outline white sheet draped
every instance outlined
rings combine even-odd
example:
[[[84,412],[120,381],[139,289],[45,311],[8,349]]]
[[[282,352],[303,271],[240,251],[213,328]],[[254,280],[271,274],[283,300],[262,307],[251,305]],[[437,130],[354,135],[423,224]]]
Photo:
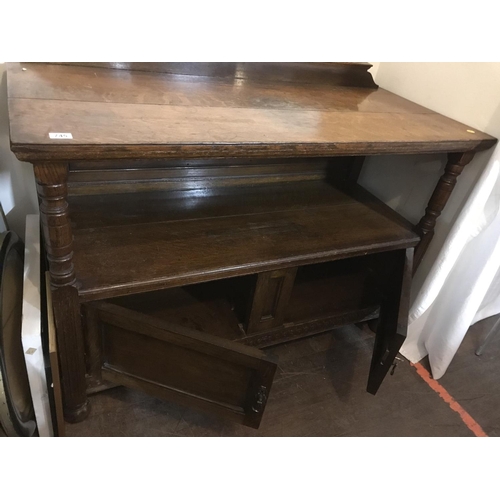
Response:
[[[433,376],[436,380],[444,374],[461,343],[470,325],[477,321],[500,312],[500,148],[497,148],[474,188],[464,207],[455,222],[441,250],[412,305],[410,312],[408,336],[400,352],[411,361],[416,363],[428,354]]]

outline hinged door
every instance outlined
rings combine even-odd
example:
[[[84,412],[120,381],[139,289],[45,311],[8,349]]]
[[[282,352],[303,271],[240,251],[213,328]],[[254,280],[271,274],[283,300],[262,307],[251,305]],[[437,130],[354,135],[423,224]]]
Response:
[[[385,377],[390,369],[406,337],[407,333],[411,281],[413,262],[413,248],[389,252],[384,256],[382,270],[379,279],[383,284],[382,289],[382,298],[375,342],[369,376],[367,391],[372,394],[376,394]]]
[[[257,429],[261,420],[277,366],[276,358],[261,351],[210,335],[189,329],[109,303],[100,303],[94,307],[101,334],[101,363],[103,380],[141,390],[153,396],[219,415]]]

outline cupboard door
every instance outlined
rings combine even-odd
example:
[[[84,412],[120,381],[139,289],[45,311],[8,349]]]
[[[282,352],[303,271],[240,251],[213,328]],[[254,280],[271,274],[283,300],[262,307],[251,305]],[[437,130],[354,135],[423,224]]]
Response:
[[[261,421],[277,366],[276,358],[257,349],[237,344],[227,340],[176,325],[110,303],[100,303],[95,306],[101,337],[102,380],[141,390],[153,396],[225,417],[244,425],[257,428]]]
[[[384,257],[383,274],[379,275],[379,280],[383,283],[382,298],[374,348],[368,382],[367,391],[375,395],[392,365],[407,335],[410,294],[413,260],[413,247],[409,249],[389,252]]]

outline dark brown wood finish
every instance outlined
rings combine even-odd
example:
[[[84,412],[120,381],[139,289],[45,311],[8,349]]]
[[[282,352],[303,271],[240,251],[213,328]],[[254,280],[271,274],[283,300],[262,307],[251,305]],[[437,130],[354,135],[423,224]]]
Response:
[[[172,195],[165,206],[159,204],[150,206],[159,210],[156,214],[148,214],[149,223],[140,213],[127,219],[120,214],[97,208],[95,199],[93,208],[101,211],[103,220],[94,220],[91,227],[79,227],[79,215],[74,209],[75,263],[81,284],[80,293],[81,299],[87,301],[236,276],[368,254],[416,245],[419,239],[407,222],[403,222],[387,207],[360,188],[353,189],[348,193],[322,182],[301,183],[290,190],[287,184],[259,190],[233,189],[212,197],[201,196],[199,208],[195,193],[187,198]],[[128,206],[143,207],[140,196]]]
[[[259,274],[253,296],[253,301],[249,317],[247,328],[248,334],[271,329],[282,326],[289,300],[291,295],[297,268],[287,268]]]
[[[101,303],[97,307],[102,330],[103,354],[103,378],[134,388],[140,388],[154,396],[165,398],[218,414],[248,426],[257,428],[261,420],[278,361],[261,351],[216,337],[191,330],[111,304]]]
[[[78,196],[83,195],[107,195],[114,193],[140,193],[144,200],[153,198],[158,203],[163,203],[173,197],[178,197],[180,193],[174,191],[185,191],[188,197],[196,197],[201,204],[203,191],[207,190],[220,198],[220,188],[229,187],[252,187],[268,184],[328,179],[334,183],[347,179],[352,172],[353,158],[338,157],[333,159],[277,160],[258,160],[240,159],[222,160],[148,161],[94,162],[71,162],[68,183],[70,196],[76,199],[72,203],[79,203]],[[91,209],[93,204],[89,204],[86,209]],[[100,213],[94,210],[93,214]]]
[[[251,297],[252,280],[253,276],[248,277],[214,281],[187,287],[179,287],[136,295],[131,295],[110,299],[109,302],[141,313],[150,315],[170,323],[194,330],[212,334],[225,339],[234,341],[244,337],[244,332],[239,324],[245,308],[238,307]]]
[[[122,387],[93,397],[95,413],[83,423],[68,426],[68,435],[82,437],[128,436],[149,437],[298,437],[385,437],[474,436],[459,416],[416,373],[415,368],[405,361],[400,362],[394,376],[389,377],[375,398],[365,392],[366,371],[363,367],[369,366],[374,337],[368,328],[351,325],[331,332],[271,348],[272,353],[279,357],[279,366],[262,423],[258,431],[188,410],[167,402],[162,402]],[[447,375],[441,382],[444,387],[473,418],[489,436],[500,436],[498,379],[499,375],[500,344],[498,335],[480,359],[473,353],[499,316],[476,323],[468,332]],[[103,414],[113,416],[103,419]]]
[[[329,79],[306,84],[298,80],[287,82],[262,82],[251,79],[217,78],[202,76],[173,76],[167,73],[136,71],[119,71],[112,69],[43,64],[10,64],[8,74],[9,109],[12,149],[22,161],[129,158],[191,158],[324,156],[465,151],[485,149],[494,144],[495,139],[478,131],[468,132],[471,128],[380,89],[351,86],[334,86]],[[49,132],[68,132],[74,135],[72,140],[49,139]]]
[[[82,307],[82,313],[85,332],[85,356],[87,380],[87,390],[91,391],[103,385],[102,376],[102,351],[100,325],[96,307]]]
[[[459,154],[449,154],[447,163],[445,167],[445,172],[439,180],[427,206],[425,214],[416,226],[416,230],[421,236],[421,240],[415,252],[414,271],[416,271],[434,236],[434,231],[437,220],[445,206],[457,182],[457,178],[462,172],[465,166],[475,157],[473,152]]]
[[[365,156],[356,156],[352,157],[352,161],[348,168],[347,167],[346,178],[347,182],[352,184],[356,184],[358,180],[360,174],[365,160]],[[329,175],[333,175],[333,169],[329,171]]]
[[[254,276],[250,276],[214,281],[195,285],[108,299],[111,303],[179,325],[251,346],[264,347],[311,335],[344,325],[368,320],[378,313],[380,297],[370,278],[368,271],[370,262],[378,269],[380,265],[378,254],[372,259],[361,257],[308,266],[300,268],[292,289],[292,294],[286,306],[283,325],[258,333],[249,332],[245,327],[254,292]],[[89,366],[103,365],[97,349],[88,350]],[[84,310],[93,308],[91,302]],[[94,338],[94,334],[89,332],[87,337]],[[97,327],[91,332],[99,332]]]
[[[233,81],[248,80],[271,82],[315,83],[322,82],[338,86],[350,86],[378,88],[368,70],[372,65],[368,63],[314,63],[304,62],[300,63],[246,62],[202,63],[196,62],[182,63],[163,62],[149,63],[133,63],[92,62],[88,63],[69,63],[71,66],[83,66],[91,68],[102,68],[115,70],[149,72],[176,75],[211,77],[229,79]]]
[[[69,286],[75,284],[76,280],[73,262],[73,237],[70,222],[67,198],[67,188],[68,166],[63,163],[39,163],[34,166],[35,176],[40,207],[41,222],[47,257],[49,263],[50,281],[53,287]]]
[[[378,324],[367,389],[369,393],[376,394],[386,375],[393,365],[395,359],[407,335],[408,319],[410,300],[410,293],[414,251],[412,247],[407,249],[386,254],[385,265],[383,269],[379,269],[379,282],[381,286],[382,299]]]
[[[497,139],[376,87],[368,71],[370,64],[318,63],[119,63],[40,64],[8,64],[8,88],[11,147],[19,159],[33,162],[35,167],[44,239],[48,256],[63,389],[65,419],[74,422],[88,413],[87,393],[122,383],[160,397],[222,415],[251,426],[259,425],[276,365],[261,352],[247,346],[263,347],[322,332],[330,328],[373,318],[382,311],[367,390],[376,393],[402,342],[406,328],[412,250],[418,243],[415,260],[417,266],[433,235],[435,224],[449,197],[457,177],[475,152],[491,147]],[[365,155],[449,152],[449,161],[421,222],[416,228],[356,184]],[[72,133],[72,139],[50,139],[49,132]]]
[[[57,338],[60,355],[65,418],[69,422],[76,422],[85,418],[89,410],[89,405],[86,396],[86,387],[83,336],[79,308],[79,301],[73,262],[73,239],[68,211],[67,194],[67,165],[58,163],[37,163],[34,167],[40,206],[40,215],[44,242],[48,261],[55,323],[57,330]]]
[[[85,360],[83,336],[81,324],[78,290],[73,286],[54,288],[52,294],[55,321],[57,332],[57,339],[59,352],[64,404],[64,411],[65,419],[69,422],[77,422],[83,420],[89,412],[89,402],[86,397]]]
[[[301,165],[297,170],[297,165],[258,165],[230,167],[231,174],[227,176],[227,169],[194,167],[181,170],[193,174],[184,176],[176,173],[161,169],[151,181],[134,178],[137,171],[127,171],[121,181],[116,180],[116,171],[100,171],[93,174],[99,179],[94,182],[77,180],[71,183],[69,200],[72,208],[72,221],[76,230],[82,230],[112,226],[206,218],[307,209],[311,206],[324,206],[349,202],[349,196],[355,200],[359,197],[362,203],[370,203],[362,188],[358,187],[346,194],[346,188],[338,189],[337,182],[330,182],[330,172],[326,166],[313,164]],[[71,173],[70,179],[79,174],[91,175],[91,171]],[[395,212],[388,210],[384,215],[389,217]],[[342,165],[335,169],[346,174]],[[108,174],[113,177],[109,180],[101,180]],[[381,203],[372,197],[373,205]],[[411,230],[412,226],[406,222],[406,226]],[[320,181],[310,183],[302,181]],[[336,179],[343,179],[343,174]],[[148,185],[143,189],[143,182]],[[154,189],[156,183],[159,187]]]

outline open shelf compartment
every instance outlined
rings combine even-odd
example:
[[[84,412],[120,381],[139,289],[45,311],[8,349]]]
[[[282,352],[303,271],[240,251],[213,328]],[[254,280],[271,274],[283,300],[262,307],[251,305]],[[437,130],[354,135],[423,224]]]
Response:
[[[224,278],[253,274],[269,270],[325,262],[415,246],[420,241],[409,223],[359,186],[340,189],[323,180],[255,186],[223,187],[202,189],[73,196],[71,200],[74,237],[74,262],[80,287],[79,294],[82,301],[101,299],[204,282]]]

